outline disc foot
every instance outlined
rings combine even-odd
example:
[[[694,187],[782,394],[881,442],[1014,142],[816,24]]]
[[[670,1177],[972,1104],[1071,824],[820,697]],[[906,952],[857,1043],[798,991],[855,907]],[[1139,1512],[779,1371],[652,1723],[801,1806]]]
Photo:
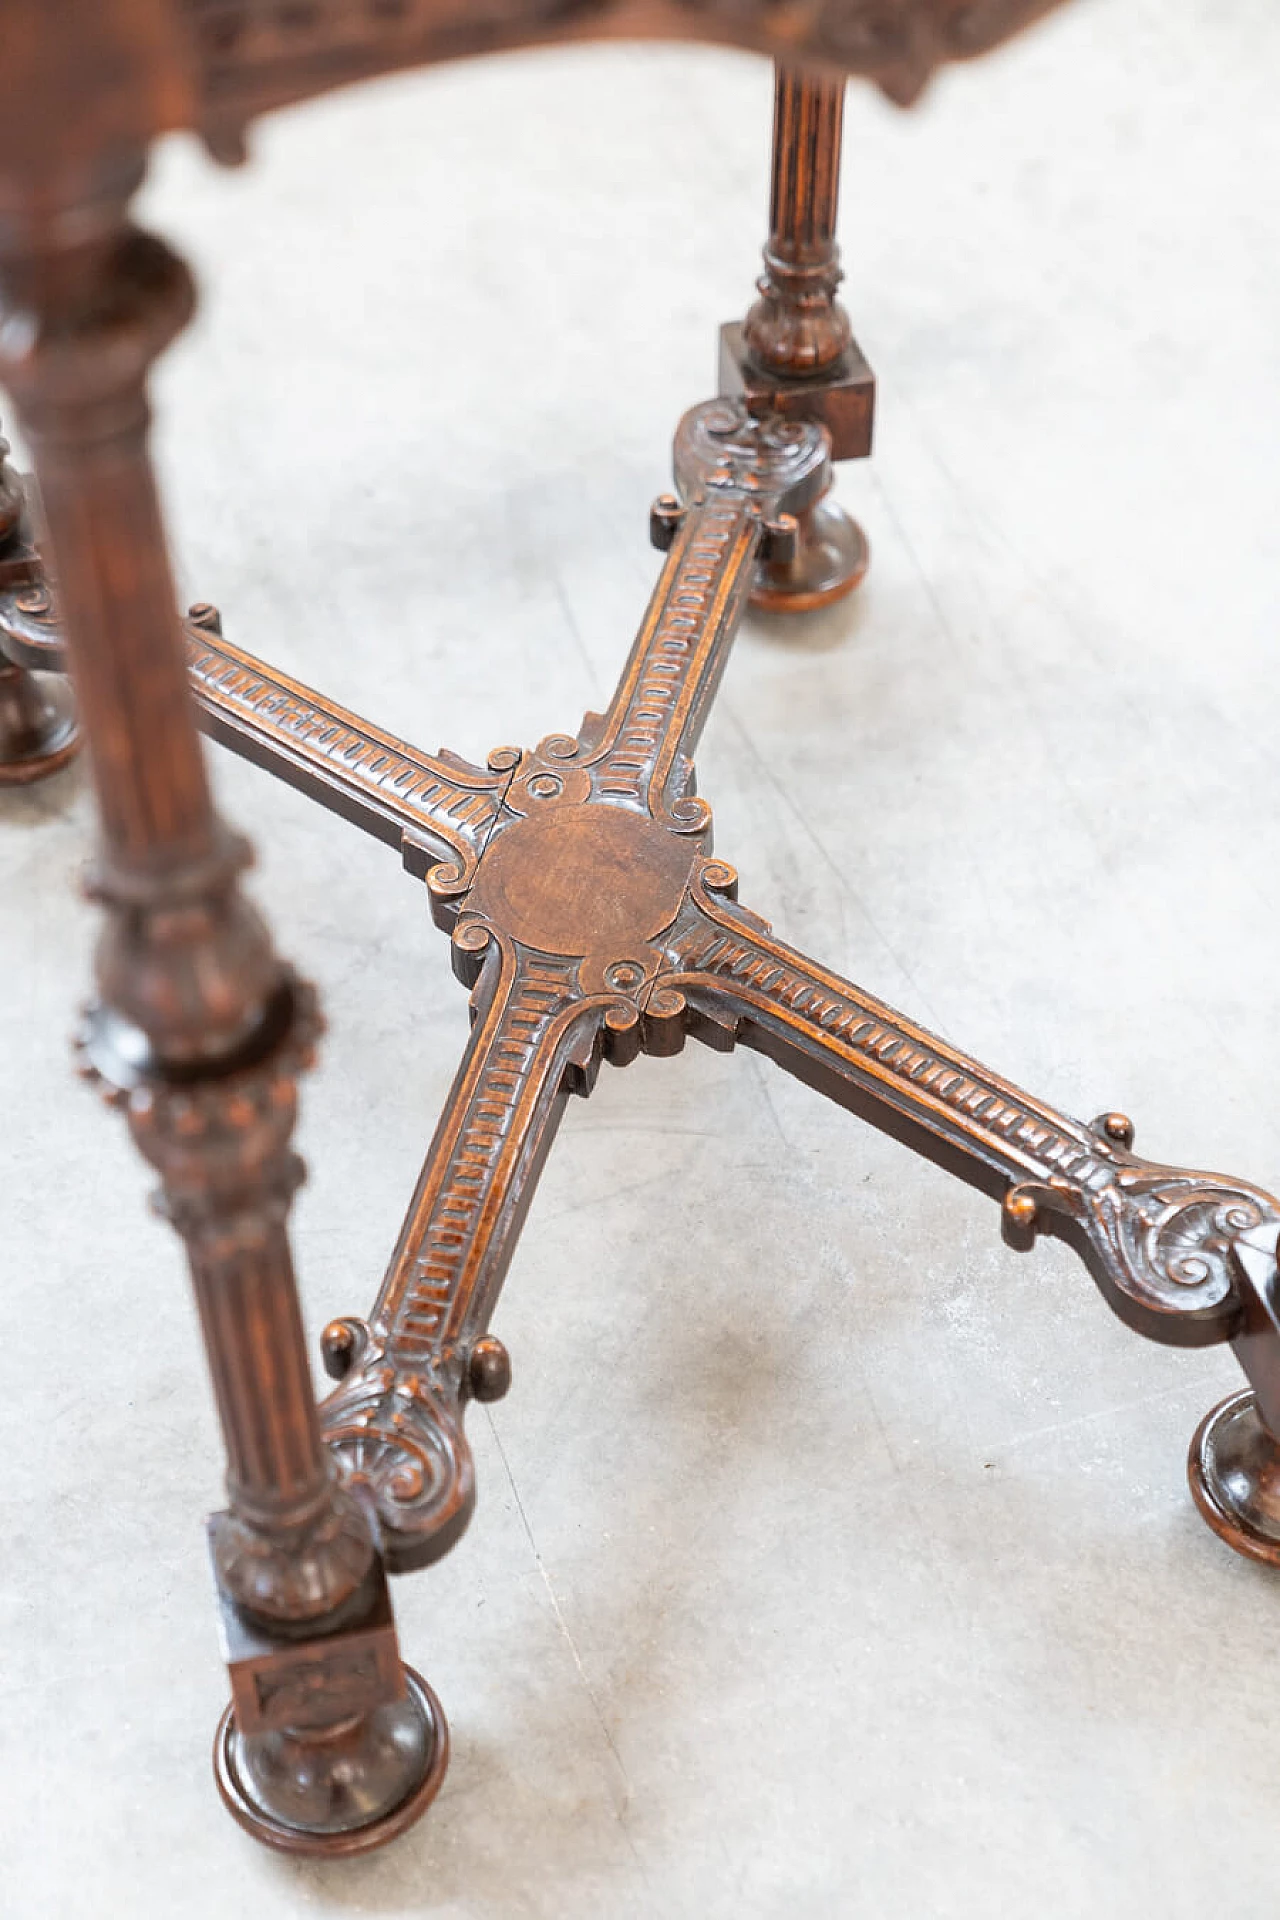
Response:
[[[287,1852],[327,1857],[365,1852],[381,1846],[402,1833],[425,1812],[438,1791],[448,1765],[448,1731],[443,1711],[433,1691],[413,1669],[405,1667],[406,1697],[328,1728],[241,1735],[230,1706],[219,1723],[214,1748],[215,1773],[220,1794],[236,1821],[260,1842]]]
[[[802,613],[830,604],[853,592],[865,576],[869,562],[869,548],[864,532],[828,492],[798,517],[798,537],[794,556],[786,562],[767,562],[761,564],[750,596],[751,604],[758,609],[775,613]]]
[[[80,739],[70,688],[65,682],[36,676],[0,657],[0,786],[25,784],[44,779],[66,765],[79,749]]]
[[[1280,1444],[1261,1421],[1254,1393],[1246,1388],[1227,1399],[1207,1415],[1193,1436],[1188,1459],[1188,1479],[1197,1508],[1212,1530],[1238,1553],[1271,1566],[1280,1567]]]

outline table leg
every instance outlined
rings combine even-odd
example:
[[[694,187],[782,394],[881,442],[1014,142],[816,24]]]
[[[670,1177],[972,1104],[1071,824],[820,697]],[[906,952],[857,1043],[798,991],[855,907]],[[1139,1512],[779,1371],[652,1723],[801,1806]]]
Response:
[[[871,451],[875,379],[855,342],[848,315],[835,294],[842,277],[836,232],[845,84],[842,78],[826,78],[778,64],[775,73],[770,230],[756,302],[743,322],[723,326],[720,338],[720,392],[743,398],[753,413],[820,421],[830,432],[834,460],[862,457]],[[870,558],[865,536],[829,493],[802,516],[796,552],[786,560],[762,563],[751,599],[756,606],[780,613],[805,611],[844,597],[862,581]]]
[[[217,1750],[219,1784],[233,1814],[262,1840],[297,1851],[346,1852],[377,1844],[421,1813],[440,1783],[448,1742],[434,1696],[401,1666],[380,1560],[365,1507],[339,1484],[318,1424],[285,1222],[303,1167],[291,1147],[298,1080],[320,1029],[313,994],[275,954],[266,927],[237,884],[249,849],[216,815],[198,737],[148,441],[147,375],[151,361],[187,321],[194,303],[188,270],[163,244],[128,223],[129,182],[97,204],[41,215],[24,242],[0,256],[0,354],[33,450],[58,574],[61,611],[92,767],[101,833],[90,890],[107,914],[97,951],[96,996],[78,1036],[85,1073],[125,1115],[136,1143],[161,1176],[157,1204],[184,1241],[228,1456],[227,1508],[210,1521],[210,1541],[234,1699]]]

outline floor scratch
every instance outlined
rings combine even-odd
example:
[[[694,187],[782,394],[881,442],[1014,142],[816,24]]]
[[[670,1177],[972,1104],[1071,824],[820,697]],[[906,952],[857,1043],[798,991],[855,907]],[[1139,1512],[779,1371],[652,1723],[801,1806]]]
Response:
[[[615,1805],[614,1813],[642,1879],[648,1886],[648,1876],[624,1817],[632,1797],[632,1785],[620,1752],[609,1728],[598,1698],[587,1673],[536,1542],[514,1475],[491,1412],[486,1408],[486,1417],[511,1488],[516,1507],[556,1622],[563,1636],[607,1746],[617,1768],[624,1790],[621,1802]]]

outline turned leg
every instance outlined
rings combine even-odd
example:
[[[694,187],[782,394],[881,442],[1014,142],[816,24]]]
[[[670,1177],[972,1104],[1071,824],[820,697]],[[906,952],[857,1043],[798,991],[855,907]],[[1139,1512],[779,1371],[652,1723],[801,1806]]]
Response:
[[[866,456],[871,450],[875,379],[854,340],[849,318],[835,294],[841,278],[836,232],[844,93],[844,79],[818,77],[778,64],[775,73],[770,229],[758,299],[743,322],[722,327],[720,345],[720,392],[744,399],[752,412],[819,421],[828,428],[836,461]],[[862,580],[870,558],[864,534],[828,492],[801,516],[795,554],[762,562],[752,594],[753,604],[772,611],[799,612],[827,604],[851,592]]]
[[[22,482],[7,460],[9,444],[0,436],[0,786],[24,784],[44,778],[62,768],[78,750],[79,740],[69,688],[63,682],[39,680],[20,661],[27,600],[33,611],[45,601],[40,564],[27,521]]]
[[[234,1815],[259,1838],[293,1851],[350,1852],[391,1837],[426,1807],[443,1775],[448,1739],[435,1697],[400,1662],[383,1569],[365,1507],[340,1484],[319,1430],[285,1222],[303,1168],[291,1148],[298,1079],[319,1031],[313,994],[274,953],[267,930],[237,884],[249,853],[215,814],[198,739],[147,439],[146,377],[151,361],[189,318],[193,293],[182,262],[126,220],[132,180],[62,214],[47,207],[0,257],[0,351],[33,448],[59,577],[59,596],[91,758],[101,831],[91,891],[106,911],[96,962],[96,998],[78,1036],[83,1063],[161,1178],[156,1204],[184,1241],[227,1453],[227,1508],[210,1521],[210,1545],[233,1695],[215,1750],[219,1786]]]

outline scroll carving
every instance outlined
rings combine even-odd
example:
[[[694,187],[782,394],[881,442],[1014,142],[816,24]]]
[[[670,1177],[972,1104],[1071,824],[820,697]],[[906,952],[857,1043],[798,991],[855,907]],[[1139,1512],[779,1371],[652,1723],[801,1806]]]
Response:
[[[716,1035],[746,1040],[839,1099],[845,1093],[874,1118],[900,1117],[960,1155],[979,1184],[1006,1183],[1004,1211],[1015,1234],[1055,1225],[1079,1246],[1107,1299],[1121,1316],[1149,1336],[1182,1345],[1230,1338],[1239,1317],[1230,1254],[1234,1241],[1261,1226],[1280,1233],[1280,1202],[1246,1183],[1146,1162],[1103,1128],[1075,1121],[1028,1095],[870,996],[776,940],[764,924],[711,891],[704,871],[670,952],[675,971],[661,981],[714,1019]]]
[[[608,1001],[583,995],[577,960],[526,951],[473,916],[464,919],[454,938],[459,972],[476,981],[477,1022],[369,1324],[342,1322],[326,1336],[329,1362],[343,1382],[320,1409],[325,1435],[345,1481],[372,1502],[389,1568],[401,1571],[428,1563],[447,1551],[467,1524],[475,1499],[473,1465],[461,1422],[470,1351],[487,1326],[529,1200],[571,1086],[590,1079]]]
[[[324,1402],[321,1410],[325,1437],[345,1485],[365,1501],[374,1514],[384,1559],[390,1569],[402,1571],[429,1563],[449,1550],[467,1525],[475,1504],[475,1469],[458,1410],[457,1396],[430,1365],[416,1369],[395,1352],[389,1335],[375,1336],[364,1322],[349,1319],[338,1323],[347,1335],[342,1354],[351,1374]]]

